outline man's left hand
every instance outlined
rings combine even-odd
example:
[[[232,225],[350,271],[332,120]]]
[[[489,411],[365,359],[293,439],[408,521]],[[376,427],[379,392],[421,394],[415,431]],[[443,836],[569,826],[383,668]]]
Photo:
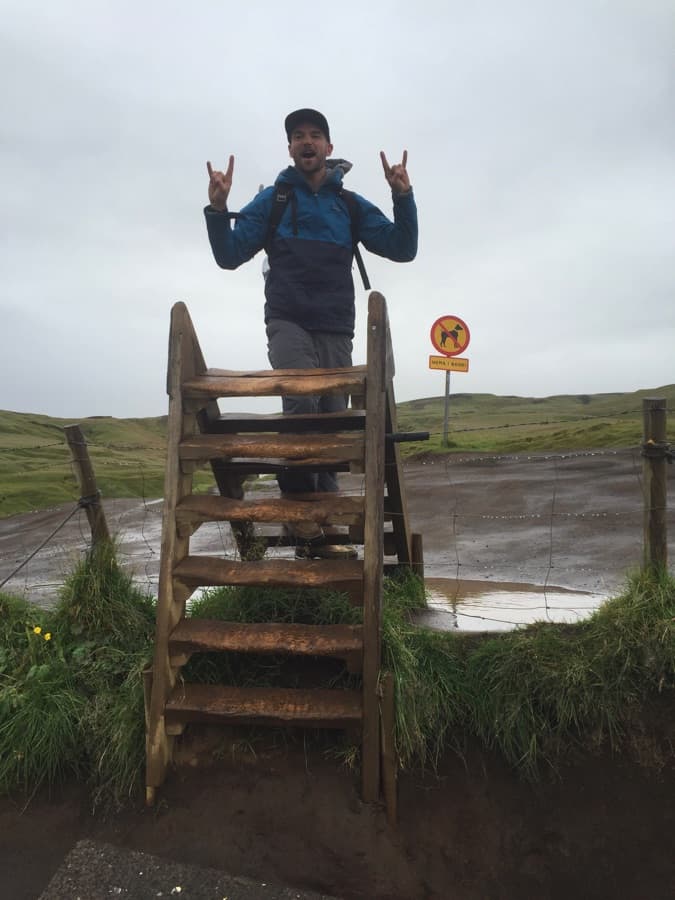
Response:
[[[406,168],[407,162],[407,150],[403,150],[402,163],[390,166],[385,155],[384,151],[379,152],[383,166],[385,177],[391,188],[394,194],[403,194],[408,192],[411,188],[410,182]]]

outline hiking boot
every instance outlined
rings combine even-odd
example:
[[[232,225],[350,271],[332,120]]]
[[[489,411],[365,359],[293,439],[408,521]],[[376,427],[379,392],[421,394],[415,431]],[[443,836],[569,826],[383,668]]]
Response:
[[[284,530],[287,535],[299,543],[319,543],[324,541],[325,537],[323,529],[316,523],[310,522],[298,522],[291,524],[284,525]]]
[[[353,559],[357,558],[357,551],[353,546],[344,544],[332,544],[326,543],[325,537],[318,541],[297,543],[295,553],[295,559]]]
[[[357,557],[357,552],[355,548],[349,545],[333,543],[329,543],[329,534],[334,536],[340,533],[338,529],[328,525],[324,530],[319,524],[312,522],[297,522],[283,526],[284,533],[296,543],[295,559],[353,559]]]

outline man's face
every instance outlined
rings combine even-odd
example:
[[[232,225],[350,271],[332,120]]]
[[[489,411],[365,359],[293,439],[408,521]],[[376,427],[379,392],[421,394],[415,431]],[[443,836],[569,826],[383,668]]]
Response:
[[[310,123],[304,123],[297,126],[290,135],[289,154],[298,170],[306,176],[324,170],[325,162],[332,152],[333,148],[320,128]]]

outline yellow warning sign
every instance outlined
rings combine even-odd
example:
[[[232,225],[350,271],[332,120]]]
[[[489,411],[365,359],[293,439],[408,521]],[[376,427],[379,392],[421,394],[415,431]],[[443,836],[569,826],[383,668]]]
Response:
[[[462,372],[468,372],[469,368],[469,358],[464,358],[441,356],[435,356],[431,355],[429,358],[429,369],[446,370]]]

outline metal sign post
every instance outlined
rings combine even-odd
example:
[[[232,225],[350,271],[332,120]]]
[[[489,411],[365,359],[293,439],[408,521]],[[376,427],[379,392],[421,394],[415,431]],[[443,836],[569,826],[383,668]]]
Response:
[[[445,387],[444,410],[443,439],[443,446],[448,447],[448,432],[449,418],[450,396],[450,370],[448,369],[445,374]]]
[[[450,376],[452,371],[468,372],[470,361],[466,358],[459,358],[459,354],[463,352],[468,346],[470,338],[469,328],[463,320],[455,316],[447,315],[441,317],[435,321],[431,328],[430,337],[432,344],[441,356],[429,356],[429,369],[441,369],[445,371],[445,386],[443,431],[442,446],[448,447],[450,396]]]

